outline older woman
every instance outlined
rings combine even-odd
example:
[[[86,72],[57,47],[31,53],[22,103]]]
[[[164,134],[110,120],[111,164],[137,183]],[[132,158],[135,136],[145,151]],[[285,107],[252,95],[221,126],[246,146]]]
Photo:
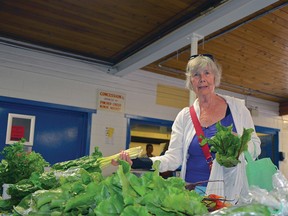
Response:
[[[249,111],[246,107],[244,101],[228,96],[222,95],[215,93],[215,88],[219,86],[221,78],[221,68],[215,60],[212,55],[207,54],[191,56],[187,65],[186,72],[186,87],[196,93],[196,99],[193,104],[198,119],[206,137],[210,138],[217,132],[215,126],[217,122],[221,122],[222,125],[227,126],[233,125],[233,131],[241,136],[243,132],[243,128],[252,128],[256,131]],[[196,134],[195,128],[190,116],[189,107],[184,107],[178,114],[173,124],[169,148],[163,156],[158,156],[150,158],[152,162],[160,159],[160,172],[171,170],[175,170],[181,166],[181,172],[180,177],[184,179],[187,183],[192,183],[209,180],[210,172],[206,159],[200,146],[198,138]],[[254,131],[251,140],[248,144],[248,149],[251,155],[255,158],[260,154],[260,140]],[[128,156],[124,154],[122,158],[130,161]],[[242,153],[240,160],[245,164],[244,157]],[[237,186],[241,188],[237,191],[241,192],[242,185]],[[243,166],[237,171],[240,172]]]
[[[226,126],[233,125],[233,131],[241,135],[244,128],[255,128],[249,111],[242,100],[227,96],[221,95],[215,93],[215,87],[220,86],[221,74],[221,68],[211,55],[203,54],[205,55],[196,55],[191,57],[187,65],[186,74],[186,87],[194,91],[197,97],[193,105],[203,130],[206,137],[212,137],[216,132],[215,124],[220,121],[222,125]],[[182,164],[181,176],[185,181],[194,183],[200,181],[204,181],[209,179],[210,171],[200,146],[193,123],[190,116],[189,106],[180,111],[176,118],[172,127],[172,133],[169,148],[165,155],[161,157],[156,157],[150,158],[152,161],[161,160],[160,170],[175,170]],[[248,145],[250,153],[256,158],[260,153],[260,140],[254,131],[251,141]]]

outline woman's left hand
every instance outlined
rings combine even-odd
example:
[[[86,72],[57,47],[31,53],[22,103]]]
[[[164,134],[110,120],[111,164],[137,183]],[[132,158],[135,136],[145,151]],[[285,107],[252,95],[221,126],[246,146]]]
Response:
[[[131,166],[133,163],[128,153],[124,151],[121,151],[120,153],[119,160],[123,160],[127,161]],[[111,164],[115,166],[119,165],[118,161],[113,159],[112,158]]]

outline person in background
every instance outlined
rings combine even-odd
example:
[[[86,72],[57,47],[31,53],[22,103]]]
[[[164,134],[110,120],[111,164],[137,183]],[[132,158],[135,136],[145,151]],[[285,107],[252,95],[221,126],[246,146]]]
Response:
[[[197,116],[204,133],[204,137],[211,138],[217,131],[215,126],[218,121],[225,127],[232,125],[234,134],[242,135],[244,128],[253,128],[254,131],[248,144],[248,150],[254,159],[261,153],[260,144],[260,140],[256,134],[254,124],[250,112],[246,107],[244,101],[233,97],[216,93],[214,89],[220,85],[222,69],[211,54],[200,54],[191,56],[186,67],[186,87],[191,90],[196,94],[196,99],[193,104]],[[149,158],[149,161],[142,162],[137,160],[131,160],[128,155],[123,152],[120,157],[124,160],[128,161],[132,166],[140,166],[150,168],[154,161],[158,160],[161,162],[159,169],[161,173],[170,170],[175,170],[181,165],[181,170],[180,177],[184,179],[187,183],[194,183],[209,180],[210,174],[210,170],[208,164],[200,146],[198,138],[192,121],[190,115],[189,107],[185,107],[177,115],[172,126],[171,138],[168,150],[163,155]],[[235,186],[241,191],[245,185],[244,181]],[[240,164],[245,164],[244,154],[240,154]],[[239,168],[236,171],[237,173],[246,172]],[[215,163],[219,164],[214,159],[213,163],[212,172]],[[114,160],[111,164],[117,164]],[[230,181],[228,178],[223,181]],[[212,154],[213,158],[216,155]]]
[[[152,154],[154,150],[153,144],[150,144],[150,143],[146,145],[146,154],[142,157],[154,157],[154,155]]]

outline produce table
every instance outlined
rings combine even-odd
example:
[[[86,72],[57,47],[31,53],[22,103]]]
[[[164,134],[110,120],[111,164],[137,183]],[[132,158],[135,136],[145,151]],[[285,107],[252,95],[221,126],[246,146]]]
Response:
[[[44,160],[42,171],[33,171],[29,176],[9,185],[7,192],[11,197],[10,199],[0,199],[0,215],[43,215],[60,216],[64,215],[111,216],[128,216],[132,215],[147,216],[171,216],[216,215],[224,215],[239,216],[239,212],[254,215],[271,215],[271,211],[267,206],[256,203],[252,203],[244,205],[225,207],[230,205],[223,197],[212,194],[205,196],[199,194],[193,190],[187,190],[185,181],[177,176],[165,179],[160,176],[158,168],[160,161],[156,161],[153,165],[153,171],[143,172],[143,170],[135,174],[128,163],[120,160],[118,168],[116,172],[109,176],[103,178],[102,170],[105,166],[110,165],[112,158],[117,158],[118,156],[103,157],[96,147],[92,155],[69,161],[60,162],[55,164],[49,169],[44,171],[46,164]],[[2,176],[7,167],[7,163],[2,161]],[[15,151],[12,157],[19,157],[24,152]],[[221,212],[216,212],[220,210],[216,210],[221,208]]]

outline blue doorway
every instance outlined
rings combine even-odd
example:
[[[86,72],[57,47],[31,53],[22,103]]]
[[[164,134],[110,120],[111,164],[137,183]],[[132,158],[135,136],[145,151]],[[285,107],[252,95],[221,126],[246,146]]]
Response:
[[[6,133],[8,117],[9,113],[25,115],[35,116],[35,123],[34,140],[32,150],[42,155],[51,165],[57,162],[75,159],[89,154],[90,144],[90,139],[92,115],[96,110],[82,108],[34,101],[5,97],[0,97],[0,125],[2,129],[0,131],[0,150],[2,150],[6,144]]]

